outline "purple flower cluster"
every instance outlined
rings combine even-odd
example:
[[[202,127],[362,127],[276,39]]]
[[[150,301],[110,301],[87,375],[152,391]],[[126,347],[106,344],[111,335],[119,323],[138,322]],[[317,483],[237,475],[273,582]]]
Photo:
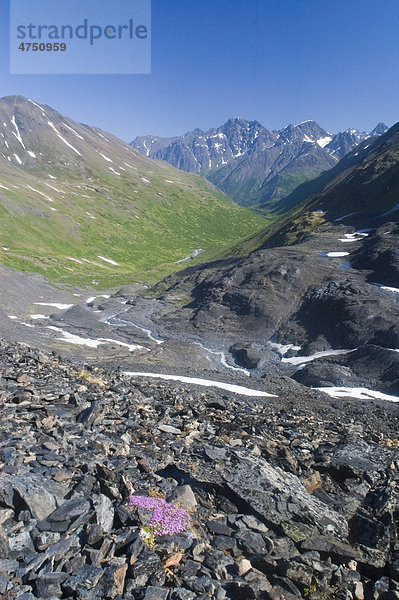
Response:
[[[160,498],[153,498],[145,496],[135,496],[131,495],[129,498],[129,505],[141,507],[148,510],[152,510],[153,512],[150,524],[153,529],[155,535],[172,535],[187,530],[190,526],[190,514],[184,509],[180,509]]]

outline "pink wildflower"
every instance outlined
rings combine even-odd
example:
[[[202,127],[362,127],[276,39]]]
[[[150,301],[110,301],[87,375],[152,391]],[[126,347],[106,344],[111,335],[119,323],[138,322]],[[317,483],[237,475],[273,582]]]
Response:
[[[184,509],[179,509],[162,499],[143,496],[132,496],[129,497],[129,506],[138,506],[148,510],[152,510],[153,512],[150,525],[153,529],[155,535],[172,535],[184,531],[190,527],[190,514]]]

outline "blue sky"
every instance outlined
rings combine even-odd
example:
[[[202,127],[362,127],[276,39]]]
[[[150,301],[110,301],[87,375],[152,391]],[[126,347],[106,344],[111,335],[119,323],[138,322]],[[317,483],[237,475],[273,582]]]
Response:
[[[128,141],[141,134],[178,135],[197,127],[205,129],[222,124],[233,115],[259,121],[271,130],[288,125],[312,118],[332,133],[350,127],[369,130],[380,120],[390,125],[399,120],[399,0],[152,0],[152,75],[9,75],[9,0],[0,0],[0,95],[21,94],[54,108],[76,120],[103,128]],[[92,2],[112,2],[112,0],[86,0]],[[68,0],[63,0],[64,7],[68,7]]]

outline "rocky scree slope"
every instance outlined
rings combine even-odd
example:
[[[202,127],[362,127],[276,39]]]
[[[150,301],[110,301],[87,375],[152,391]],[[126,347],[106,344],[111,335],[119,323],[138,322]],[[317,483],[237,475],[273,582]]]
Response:
[[[330,134],[312,120],[295,125],[289,125],[283,129],[270,131],[256,121],[249,121],[238,117],[230,119],[222,126],[205,132],[198,128],[180,137],[164,138],[153,136],[138,137],[130,144],[145,156],[164,160],[185,171],[203,174],[213,183],[240,204],[247,206],[259,206],[274,213],[283,213],[290,207],[283,199],[287,196],[300,184],[335,166],[337,161],[365,139],[380,135],[388,129],[381,122],[369,133],[362,133],[355,129],[347,129],[344,133]]]
[[[126,143],[100,129],[75,122],[49,107],[20,96],[10,96],[0,99],[0,214],[1,230],[0,259],[3,264],[22,270],[41,273],[54,280],[77,284],[98,284],[104,288],[124,283],[156,279],[181,267],[179,262],[195,253],[214,258],[225,252],[240,239],[253,235],[268,223],[261,217],[239,207],[223,194],[215,190],[205,179],[178,171],[166,163],[155,162],[143,156]]]
[[[77,370],[67,363],[19,344],[0,343],[0,404],[2,426],[0,432],[0,594],[3,599],[39,600],[60,598],[73,600],[128,599],[164,600],[225,599],[294,600],[299,598],[350,600],[390,600],[399,597],[399,550],[397,546],[398,467],[398,404],[371,401],[326,401],[324,396],[282,376],[268,381],[278,398],[246,399],[231,394],[209,391],[203,394],[187,386],[131,380],[117,372]],[[131,494],[162,494],[168,501],[186,508],[191,513],[192,529],[179,535],[160,537],[153,549],[144,544],[139,530],[148,518],[146,511],[127,508],[127,497]]]

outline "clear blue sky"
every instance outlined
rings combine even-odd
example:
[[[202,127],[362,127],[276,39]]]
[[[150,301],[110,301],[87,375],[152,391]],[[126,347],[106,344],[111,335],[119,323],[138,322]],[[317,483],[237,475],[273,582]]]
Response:
[[[197,127],[205,129],[222,124],[230,117],[239,115],[274,129],[313,118],[332,133],[352,126],[369,131],[379,120],[391,125],[399,119],[399,0],[152,0],[152,75],[63,75],[9,75],[8,35],[9,0],[0,0],[0,95],[21,94],[52,107],[76,120],[101,127],[128,141],[140,134],[178,135]]]

